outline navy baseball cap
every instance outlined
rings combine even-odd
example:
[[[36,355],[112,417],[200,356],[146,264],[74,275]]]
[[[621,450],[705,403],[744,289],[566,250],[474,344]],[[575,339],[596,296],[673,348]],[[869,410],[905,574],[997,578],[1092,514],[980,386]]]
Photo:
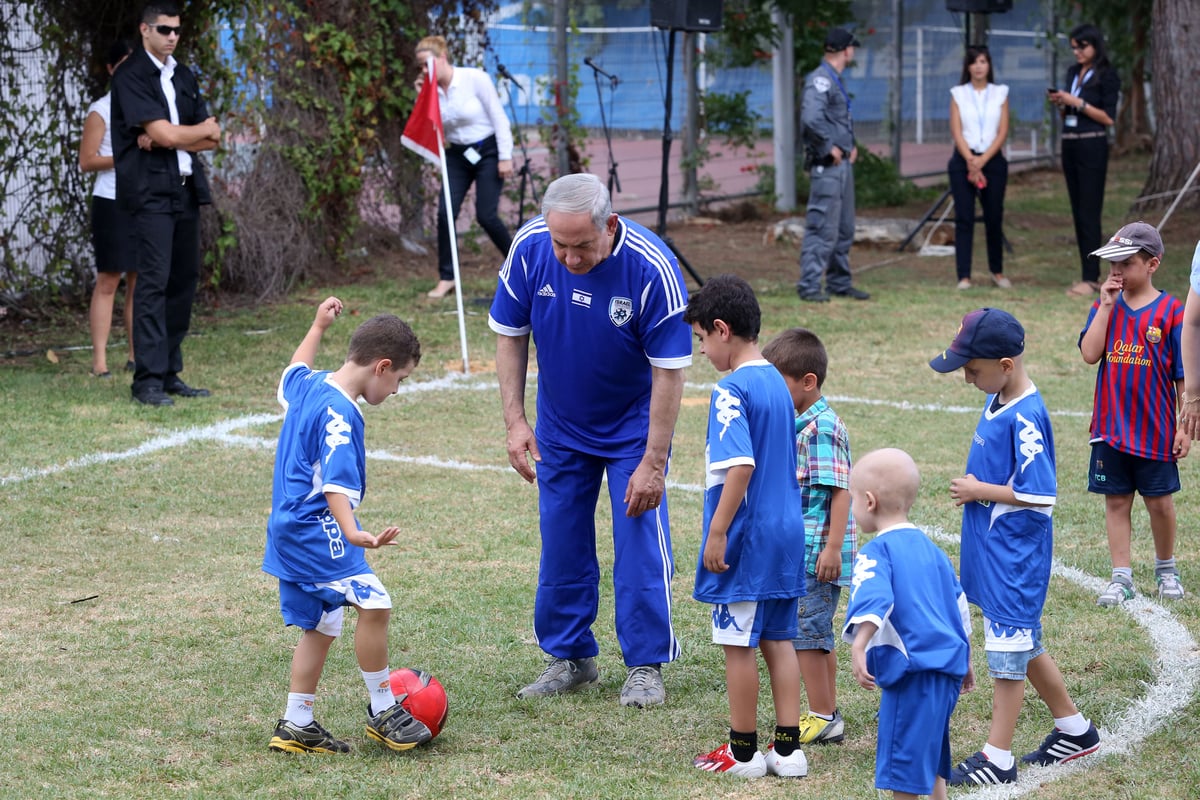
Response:
[[[836,27],[828,30],[824,44],[824,50],[828,53],[833,53],[840,52],[851,46],[860,46],[859,42],[852,33],[845,29],[840,27]]]
[[[993,308],[980,308],[966,314],[963,318],[955,338],[946,350],[930,361],[931,368],[940,373],[950,373],[962,367],[971,360],[976,358],[991,359],[1010,358],[1022,354],[1024,349],[1024,330],[1018,320],[1006,311]]]
[[[1093,251],[1090,255],[1111,261],[1122,261],[1143,250],[1153,257],[1161,258],[1164,253],[1163,242],[1157,229],[1145,222],[1140,221],[1125,225],[1116,232],[1104,246]]]

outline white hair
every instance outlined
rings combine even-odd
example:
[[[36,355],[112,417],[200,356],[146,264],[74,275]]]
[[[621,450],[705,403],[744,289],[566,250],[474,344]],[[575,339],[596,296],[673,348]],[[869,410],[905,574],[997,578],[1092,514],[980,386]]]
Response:
[[[597,230],[604,230],[612,213],[611,197],[599,177],[588,173],[578,173],[560,177],[551,183],[544,192],[540,213],[544,216],[551,211],[573,214],[588,213]]]

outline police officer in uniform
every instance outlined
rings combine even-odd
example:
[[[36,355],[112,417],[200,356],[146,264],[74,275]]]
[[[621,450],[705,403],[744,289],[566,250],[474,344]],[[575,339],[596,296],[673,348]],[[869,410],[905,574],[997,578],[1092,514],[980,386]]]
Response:
[[[183,30],[175,0],[152,0],[144,8],[139,29],[143,44],[113,73],[111,115],[118,204],[132,216],[137,246],[138,281],[135,288],[133,332],[135,359],[132,395],[140,403],[153,406],[173,406],[173,397],[206,397],[210,391],[189,386],[178,376],[183,368],[181,344],[189,329],[200,264],[200,205],[212,202],[201,161],[192,154],[216,148],[220,142],[221,128],[208,111],[194,74],[172,57]]]
[[[850,32],[842,28],[832,28],[826,36],[822,63],[806,76],[802,102],[801,121],[806,152],[805,166],[810,172],[810,191],[806,215],[806,228],[800,254],[800,279],[796,287],[801,299],[810,302],[828,302],[830,294],[861,300],[869,300],[869,294],[852,286],[848,255],[853,241],[855,225],[854,179],[852,166],[858,155],[853,132],[850,97],[842,80],[842,73],[854,57],[854,48],[860,44]],[[823,275],[826,289],[821,286]]]

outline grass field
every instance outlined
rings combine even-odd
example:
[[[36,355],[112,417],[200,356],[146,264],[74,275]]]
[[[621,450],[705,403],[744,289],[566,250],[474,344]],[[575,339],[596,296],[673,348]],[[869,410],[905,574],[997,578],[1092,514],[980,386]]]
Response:
[[[601,689],[568,697],[521,703],[513,694],[542,667],[530,626],[538,551],[535,491],[507,467],[485,305],[467,303],[472,375],[459,376],[457,328],[451,304],[426,301],[427,274],[307,288],[287,303],[246,309],[199,309],[186,350],[188,383],[213,389],[213,397],[153,410],[129,402],[127,381],[100,383],[88,376],[88,356],[60,346],[86,342],[86,330],[68,325],[40,334],[39,354],[0,363],[0,397],[7,411],[0,474],[5,552],[0,564],[0,724],[8,742],[0,768],[0,798],[323,797],[389,798],[872,797],[876,697],[853,684],[844,647],[839,702],[848,726],[844,745],[807,748],[811,774],[798,785],[778,778],[746,783],[693,770],[689,760],[721,743],[728,727],[721,650],[709,643],[708,609],[690,599],[699,539],[706,402],[716,373],[697,353],[676,434],[669,492],[677,571],[675,620],[685,656],[665,670],[668,705],[645,711],[619,708],[615,699],[624,676],[612,628],[611,543],[602,536]],[[1087,304],[1061,292],[1077,277],[1061,176],[1047,172],[1013,181],[1006,232],[1017,251],[1006,263],[1016,289],[954,292],[952,262],[857,247],[853,257],[872,302],[802,306],[795,300],[792,271],[764,269],[758,230],[721,252],[674,235],[701,273],[743,272],[752,279],[764,310],[764,339],[799,323],[820,333],[832,356],[826,393],[849,427],[855,452],[896,445],[912,453],[924,477],[914,516],[957,558],[958,513],[948,497],[948,482],[960,473],[983,396],[960,377],[934,374],[926,362],[949,342],[963,313],[984,304],[1011,310],[1027,327],[1027,365],[1053,413],[1059,468],[1056,553],[1062,568],[1053,580],[1045,617],[1046,639],[1078,704],[1106,733],[1104,750],[1067,769],[1028,770],[1018,785],[969,793],[972,797],[1181,798],[1196,797],[1200,602],[1194,595],[1167,608],[1141,598],[1122,610],[1099,610],[1093,598],[1109,568],[1101,500],[1086,493],[1087,429],[1094,375],[1075,349]],[[364,691],[348,638],[334,645],[318,697],[317,718],[354,747],[346,757],[280,757],[265,746],[283,706],[294,632],[281,628],[275,584],[259,571],[279,414],[274,385],[320,300],[334,292],[349,310],[328,333],[317,366],[336,368],[357,320],[387,310],[408,318],[423,341],[424,360],[397,398],[366,411],[370,486],[359,517],[368,530],[401,525],[400,545],[369,557],[394,598],[391,666],[418,666],[438,675],[450,694],[451,720],[438,740],[407,754],[387,754],[363,735]],[[1185,585],[1200,593],[1195,455],[1182,463],[1178,552]],[[962,758],[983,745],[992,689],[978,652],[979,691],[962,699],[953,720],[954,756]],[[1182,296],[1197,224],[1195,214],[1171,221],[1160,287]],[[1143,176],[1142,163],[1122,162],[1110,177],[1106,230],[1120,225]],[[1053,724],[1032,690],[1016,731],[1017,755],[1034,748]],[[1153,584],[1153,556],[1145,511],[1135,508],[1134,580],[1148,590]],[[764,745],[774,720],[765,690],[758,722]],[[490,278],[468,284],[468,299],[489,295]],[[976,270],[982,275],[982,241],[976,241]]]

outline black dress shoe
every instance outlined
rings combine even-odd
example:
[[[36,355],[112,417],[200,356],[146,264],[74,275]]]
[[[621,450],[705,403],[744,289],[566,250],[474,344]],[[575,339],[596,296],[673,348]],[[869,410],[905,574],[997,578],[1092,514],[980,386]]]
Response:
[[[153,406],[174,406],[174,401],[164,393],[163,389],[157,386],[152,386],[138,390],[134,390],[132,394],[133,399],[142,404]]]
[[[857,300],[867,300],[871,297],[869,293],[855,287],[850,287],[841,291],[830,292],[833,294],[842,297],[846,297]]]
[[[829,296],[822,292],[807,292],[809,293],[800,292],[799,296],[801,300],[806,302],[823,303],[829,302]]]
[[[190,398],[203,397],[208,397],[211,393],[208,389],[191,387],[179,379],[177,379],[164,385],[164,389],[167,394]]]

